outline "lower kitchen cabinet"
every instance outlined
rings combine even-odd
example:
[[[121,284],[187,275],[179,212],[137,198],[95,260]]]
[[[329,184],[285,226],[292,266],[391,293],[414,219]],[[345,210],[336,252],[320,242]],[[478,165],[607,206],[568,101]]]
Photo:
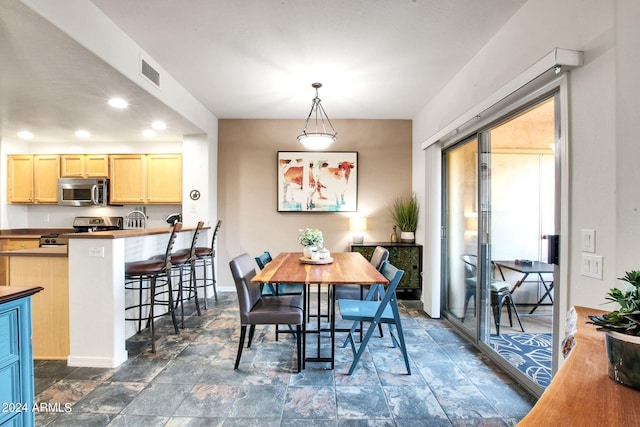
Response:
[[[43,289],[39,287],[25,287],[17,288],[1,287],[0,292],[0,403],[2,407],[0,411],[0,426],[16,426],[29,427],[35,425],[35,413],[34,409],[35,399],[33,357],[31,339],[31,296]]]
[[[422,260],[423,256],[422,245],[409,243],[373,242],[369,243],[358,244],[352,243],[349,250],[360,253],[367,259],[371,259],[376,246],[381,246],[389,250],[389,262],[396,267],[404,271],[404,274],[398,286],[398,291],[412,291],[419,295],[422,288]]]
[[[37,360],[67,360],[70,353],[69,293],[68,278],[68,256],[27,256],[23,254],[18,256],[4,255],[0,258],[9,258],[9,288],[37,285],[42,287],[42,291],[32,297],[33,351],[33,358]]]
[[[39,248],[39,236],[34,236],[33,238],[9,239],[0,239],[0,251],[11,251],[34,248]],[[9,284],[9,262],[7,257],[0,256],[0,286],[5,286]]]

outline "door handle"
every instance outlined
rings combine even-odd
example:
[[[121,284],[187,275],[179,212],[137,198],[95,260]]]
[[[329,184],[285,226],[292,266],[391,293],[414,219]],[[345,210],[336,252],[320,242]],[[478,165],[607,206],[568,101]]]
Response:
[[[559,265],[559,241],[560,235],[543,235],[541,239],[546,239],[548,243],[548,258],[547,262],[550,264],[554,264]]]

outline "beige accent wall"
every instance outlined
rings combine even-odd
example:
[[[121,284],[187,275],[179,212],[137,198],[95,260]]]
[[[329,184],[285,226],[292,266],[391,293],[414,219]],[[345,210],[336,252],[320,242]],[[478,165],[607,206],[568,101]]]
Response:
[[[267,250],[274,256],[281,251],[302,251],[297,239],[299,229],[308,227],[323,230],[326,248],[334,252],[347,250],[350,240],[349,219],[354,213],[277,213],[277,151],[305,151],[296,138],[303,128],[304,120],[252,120],[220,119],[219,123],[218,210],[222,225],[217,243],[218,271],[218,287],[234,287],[228,264],[233,257],[245,252],[254,257]],[[339,135],[328,151],[358,151],[358,215],[366,217],[369,222],[364,241],[388,241],[393,223],[388,209],[397,195],[411,193],[412,162],[411,158],[412,124],[410,120],[331,120]]]

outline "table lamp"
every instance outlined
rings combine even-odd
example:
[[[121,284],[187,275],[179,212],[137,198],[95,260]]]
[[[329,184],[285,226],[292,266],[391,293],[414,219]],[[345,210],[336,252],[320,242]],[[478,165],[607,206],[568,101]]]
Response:
[[[354,217],[350,219],[350,230],[352,233],[353,243],[358,244],[362,244],[364,239],[363,231],[366,231],[367,226],[367,222],[366,218],[358,217]]]

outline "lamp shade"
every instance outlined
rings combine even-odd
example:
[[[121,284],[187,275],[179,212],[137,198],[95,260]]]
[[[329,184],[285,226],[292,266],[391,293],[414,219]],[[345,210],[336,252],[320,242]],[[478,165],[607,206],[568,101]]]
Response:
[[[362,217],[354,217],[350,219],[350,231],[357,232],[359,232],[366,231],[367,227],[367,219]]]

